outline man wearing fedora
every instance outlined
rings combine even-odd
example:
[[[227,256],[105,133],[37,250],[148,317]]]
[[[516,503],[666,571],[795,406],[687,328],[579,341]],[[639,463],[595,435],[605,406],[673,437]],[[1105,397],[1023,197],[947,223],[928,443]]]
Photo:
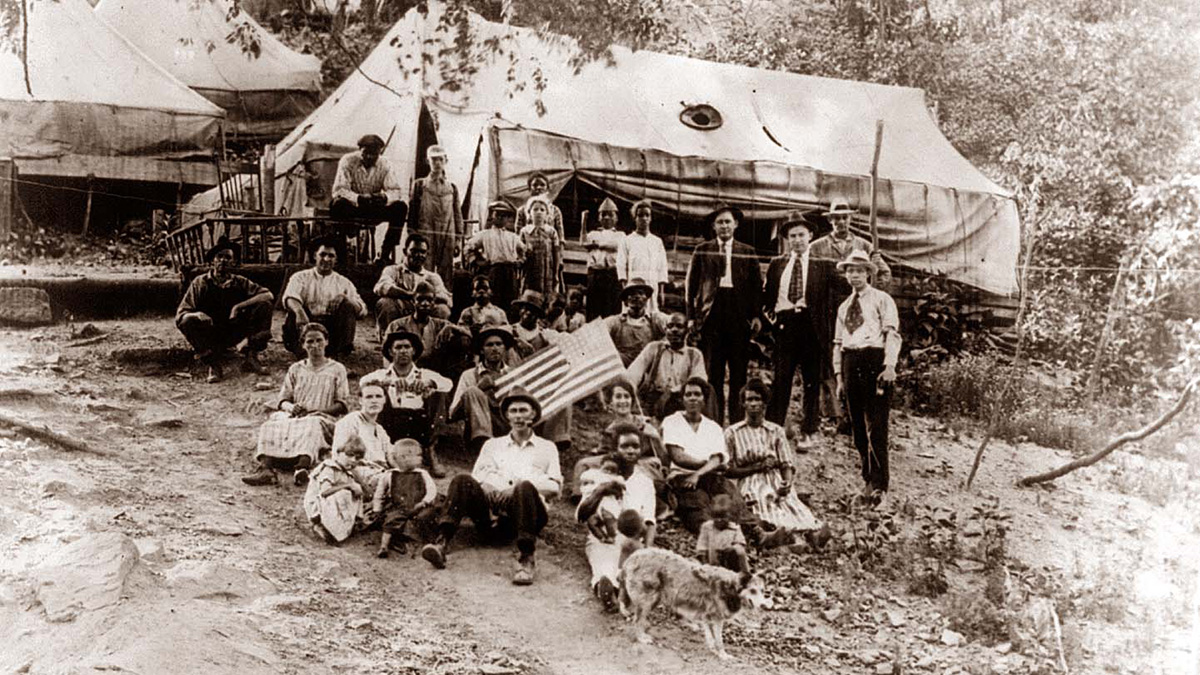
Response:
[[[869,279],[875,271],[869,254],[856,249],[837,265],[839,271],[843,272],[852,290],[850,296],[838,308],[833,346],[833,365],[838,393],[846,395],[855,446],[860,454],[864,501],[881,502],[889,487],[888,448],[888,432],[891,391],[896,377],[896,366],[901,346],[897,306],[889,294],[871,286]]]
[[[386,394],[385,406],[378,416],[378,424],[383,427],[392,443],[404,438],[415,439],[425,450],[425,460],[431,474],[438,478],[445,475],[435,448],[433,435],[435,424],[443,414],[446,398],[453,385],[451,380],[434,371],[415,366],[423,351],[423,343],[420,336],[410,331],[400,329],[385,335],[381,350],[390,366],[373,372],[362,379],[382,383]]]
[[[239,249],[224,236],[205,254],[205,260],[211,264],[211,270],[192,280],[177,309],[175,324],[195,351],[197,359],[208,366],[208,383],[214,383],[222,380],[221,354],[244,340],[244,369],[257,374],[266,374],[266,370],[258,360],[258,354],[266,349],[271,337],[272,305],[274,298],[271,292],[243,276],[231,273],[238,260]]]
[[[833,200],[825,214],[833,229],[829,234],[814,240],[810,246],[810,263],[818,280],[825,280],[824,288],[816,285],[808,295],[812,308],[818,342],[823,345],[830,345],[833,339],[835,315],[840,304],[850,295],[851,289],[844,277],[834,267],[854,250],[867,253],[875,267],[871,282],[878,288],[886,288],[892,279],[890,269],[878,251],[873,251],[870,242],[850,231],[853,218],[858,212],[841,198]],[[821,351],[821,388],[828,408],[827,412],[837,422],[839,433],[851,433],[844,417],[842,400],[835,395],[835,384],[830,350],[826,348]]]
[[[465,232],[461,211],[461,203],[457,187],[449,181],[446,172],[447,154],[440,145],[431,145],[425,153],[430,166],[430,173],[414,183],[408,219],[408,233],[422,233],[429,241],[429,265],[444,280],[453,280],[453,259],[458,253],[464,240]]]
[[[641,278],[633,278],[622,289],[619,297],[625,309],[619,314],[607,317],[605,323],[626,369],[648,344],[665,336],[667,316],[655,311],[648,311],[648,303],[653,294],[653,287]]]
[[[474,235],[467,246],[475,265],[475,274],[484,275],[489,279],[493,302],[506,312],[517,297],[520,281],[520,269],[526,255],[526,247],[521,238],[511,227],[515,213],[513,207],[503,200],[495,200],[488,207],[488,227]]]
[[[651,286],[652,292],[647,305],[651,311],[659,311],[660,301],[669,280],[666,252],[661,238],[651,232],[651,227],[653,204],[648,198],[634,203],[632,207],[635,228],[622,239],[617,249],[616,262],[617,277],[623,285],[638,277]]]
[[[803,397],[800,447],[808,447],[808,437],[819,431],[819,419],[822,352],[829,349],[829,342],[823,343],[818,339],[814,316],[815,298],[826,291],[825,269],[812,263],[809,247],[816,226],[799,211],[792,211],[784,222],[781,232],[786,241],[787,251],[771,261],[767,271],[766,285],[763,298],[765,315],[773,319],[774,338],[772,391],[766,417],[771,421],[784,426],[789,405],[795,371],[799,365],[803,379]]]
[[[282,297],[286,315],[283,330],[283,341],[286,348],[302,359],[306,354],[300,343],[301,329],[312,320],[324,326],[329,334],[327,354],[334,358],[350,353],[353,349],[357,320],[368,315],[367,307],[351,280],[334,270],[338,255],[338,242],[332,237],[314,239],[311,243],[315,262],[313,267],[294,273],[289,280]]]
[[[560,494],[563,480],[558,451],[553,442],[535,435],[533,427],[542,414],[540,403],[523,388],[516,387],[500,403],[500,411],[511,429],[507,434],[489,439],[483,444],[471,474],[461,474],[454,477],[449,485],[444,517],[440,523],[437,541],[422,548],[421,556],[437,569],[445,568],[447,548],[463,518],[469,518],[474,524],[479,538],[489,537],[494,529],[515,531],[519,561],[511,582],[517,585],[528,585],[534,582],[536,540],[548,521],[546,501]],[[493,528],[493,515],[500,517],[499,528]]]
[[[340,158],[332,187],[332,196],[330,206],[330,218],[337,220],[362,220],[376,222],[386,221],[388,226],[380,251],[380,261],[391,261],[406,220],[408,208],[401,196],[402,188],[397,176],[392,170],[387,159],[381,156],[385,143],[378,135],[366,134],[358,140],[358,151],[349,153]]]
[[[734,239],[734,233],[743,220],[742,212],[733,206],[720,205],[707,216],[707,222],[714,231],[716,237],[697,246],[689,263],[686,281],[686,304],[690,330],[700,334],[700,347],[705,356],[706,367],[715,396],[719,421],[742,419],[739,393],[745,383],[749,359],[749,340],[761,327],[761,298],[763,283],[756,250]],[[725,417],[725,388],[727,367],[729,387],[729,418]]]
[[[585,247],[588,253],[587,272],[586,315],[587,321],[616,314],[621,310],[619,296],[621,285],[616,268],[618,250],[626,235],[617,228],[619,212],[616,205],[611,198],[606,197],[599,207],[597,216],[599,227],[587,233]]]

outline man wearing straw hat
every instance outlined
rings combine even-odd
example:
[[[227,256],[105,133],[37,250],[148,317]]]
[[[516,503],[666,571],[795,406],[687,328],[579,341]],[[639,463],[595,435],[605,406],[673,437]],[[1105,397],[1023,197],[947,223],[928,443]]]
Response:
[[[888,431],[891,390],[896,378],[896,367],[901,345],[897,306],[888,294],[870,285],[869,278],[875,270],[869,255],[862,250],[855,250],[836,266],[845,276],[852,290],[850,297],[842,303],[837,312],[833,350],[833,366],[839,395],[845,392],[855,445],[861,457],[861,474],[864,484],[862,500],[881,504],[889,486],[888,449]]]
[[[454,383],[435,371],[418,367],[415,362],[421,357],[424,347],[421,336],[403,328],[389,333],[385,336],[381,349],[384,357],[390,363],[387,367],[373,372],[364,378],[382,383],[386,394],[385,404],[377,419],[393,442],[407,437],[418,441],[425,450],[426,463],[431,474],[437,478],[445,475],[436,450],[434,434],[435,425],[444,414],[446,399]]]
[[[844,277],[833,268],[855,250],[869,254],[875,269],[871,279],[876,288],[885,288],[891,283],[891,271],[878,251],[873,251],[870,241],[851,232],[852,219],[858,212],[842,199],[833,199],[825,214],[833,229],[830,233],[813,241],[809,248],[814,275],[827,281],[823,288],[818,286],[809,294],[818,343],[829,346],[833,340],[834,320],[838,306],[850,295],[851,290]],[[828,406],[827,413],[837,422],[839,433],[851,433],[845,420],[840,397],[834,396],[835,386],[829,348],[822,350],[821,366],[822,393]]]
[[[461,203],[457,187],[450,182],[446,174],[447,153],[440,145],[433,145],[428,148],[426,155],[431,168],[428,175],[417,180],[414,185],[408,217],[408,232],[422,234],[429,240],[429,265],[445,280],[453,280],[453,259],[458,253],[465,236],[465,230],[461,212]]]
[[[472,520],[481,539],[497,531],[515,535],[519,561],[511,582],[516,585],[530,585],[534,582],[536,540],[548,521],[546,501],[560,495],[563,480],[558,451],[554,443],[535,434],[533,428],[541,415],[541,404],[523,388],[515,387],[500,403],[500,411],[511,428],[507,434],[489,439],[483,445],[471,473],[455,476],[449,485],[445,510],[436,542],[422,547],[421,556],[438,570],[446,566],[446,548],[464,517]],[[493,525],[493,516],[499,519],[498,527]]]
[[[380,250],[380,262],[390,262],[394,257],[394,250],[399,241],[407,216],[407,206],[401,197],[402,188],[387,159],[381,156],[386,143],[376,134],[366,134],[358,140],[359,151],[349,153],[340,158],[333,184],[330,217],[336,220],[363,220],[376,222],[385,221],[389,224]]]

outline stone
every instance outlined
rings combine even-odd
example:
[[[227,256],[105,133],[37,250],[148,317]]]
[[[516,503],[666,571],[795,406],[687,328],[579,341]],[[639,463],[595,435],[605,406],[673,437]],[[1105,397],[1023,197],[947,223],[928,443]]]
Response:
[[[158,563],[163,563],[166,559],[165,548],[161,540],[149,538],[139,538],[134,541],[142,560]]]
[[[373,622],[368,619],[356,619],[349,622],[347,625],[350,629],[357,630],[369,628],[373,628]]]
[[[877,675],[891,675],[897,670],[895,664],[886,661],[875,665],[873,672]]]
[[[23,326],[39,326],[53,323],[53,314],[48,293],[44,289],[29,287],[7,287],[0,289],[0,324],[5,324]]]
[[[47,564],[32,573],[35,601],[44,609],[48,622],[70,622],[82,614],[113,605],[120,601],[127,580],[137,565],[141,555],[133,540],[118,533],[90,533],[48,555]]]
[[[826,621],[831,623],[836,622],[838,618],[842,615],[842,610],[834,608],[836,609],[833,609],[824,610],[821,614]]]
[[[246,601],[275,594],[277,590],[275,584],[259,574],[245,571],[212,561],[186,560],[178,563],[163,571],[166,583],[176,597],[185,597],[203,600],[241,600]]]
[[[940,639],[941,643],[947,646],[959,646],[964,641],[964,636],[958,632],[948,629],[944,629],[941,634]]]
[[[1013,645],[1009,642],[1005,642],[995,646],[994,650],[1001,654],[1007,654],[1011,652]]]
[[[917,660],[914,664],[914,668],[927,669],[931,669],[934,664],[934,660],[932,656],[926,655]]]
[[[244,534],[244,530],[239,526],[231,524],[219,523],[213,525],[202,527],[200,531],[206,533],[234,537],[240,536]]]
[[[166,414],[149,414],[141,418],[140,423],[145,427],[149,427],[169,429],[174,429],[183,427],[185,423],[182,417],[176,415]]]
[[[888,610],[886,613],[889,624],[894,628],[903,627],[906,623],[906,619],[903,612],[898,610]]]

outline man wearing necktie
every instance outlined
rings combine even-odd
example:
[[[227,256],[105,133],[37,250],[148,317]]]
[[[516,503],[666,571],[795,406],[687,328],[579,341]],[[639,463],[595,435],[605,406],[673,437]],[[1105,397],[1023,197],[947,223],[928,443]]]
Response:
[[[807,448],[810,436],[818,432],[819,424],[822,350],[829,346],[818,339],[810,298],[818,297],[825,285],[816,266],[810,264],[809,245],[817,227],[798,211],[793,211],[782,226],[781,233],[787,243],[787,252],[773,260],[768,268],[765,293],[763,298],[765,315],[774,317],[773,384],[766,417],[771,421],[784,426],[790,401],[795,370],[799,364],[803,379],[803,413],[798,448]]]
[[[751,336],[761,328],[761,297],[763,282],[756,251],[748,245],[734,240],[733,235],[743,218],[741,211],[734,207],[721,205],[707,216],[707,222],[715,231],[715,238],[697,246],[689,263],[686,282],[686,301],[689,331],[699,331],[701,348],[717,405],[718,422],[724,422],[726,369],[729,383],[729,420],[736,421],[742,418],[739,393],[746,381]]]
[[[854,250],[836,267],[843,272],[852,289],[851,294],[838,308],[833,349],[833,364],[839,396],[845,392],[855,445],[860,455],[864,485],[862,496],[864,501],[880,504],[888,489],[889,480],[888,457],[888,432],[890,399],[901,342],[896,304],[888,294],[869,285],[869,277],[874,271],[874,265],[866,251]]]

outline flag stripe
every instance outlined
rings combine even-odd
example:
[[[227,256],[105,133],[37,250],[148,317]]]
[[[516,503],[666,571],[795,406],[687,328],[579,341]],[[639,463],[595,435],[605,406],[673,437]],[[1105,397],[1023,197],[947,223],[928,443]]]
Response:
[[[558,393],[548,399],[544,407],[547,415],[572,404],[599,389],[612,380],[621,375],[624,371],[619,359],[615,368],[610,364],[598,364],[596,369],[583,376],[575,378],[569,383],[565,383]]]

